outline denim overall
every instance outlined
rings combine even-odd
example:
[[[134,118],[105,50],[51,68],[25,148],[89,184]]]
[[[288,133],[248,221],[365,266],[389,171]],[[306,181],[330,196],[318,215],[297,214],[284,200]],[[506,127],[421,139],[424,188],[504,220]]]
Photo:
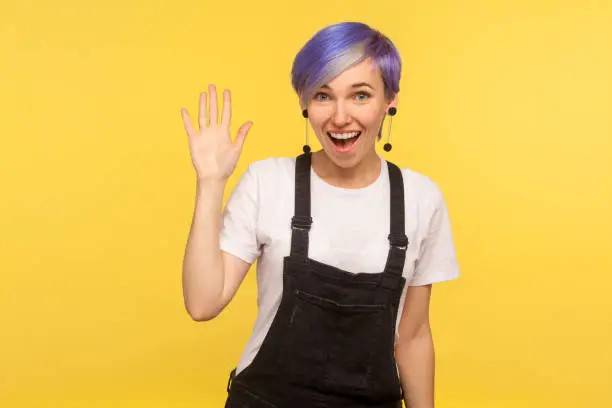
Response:
[[[291,223],[292,234],[290,255],[284,258],[283,292],[279,308],[259,351],[250,365],[236,376],[234,369],[230,375],[226,408],[366,408],[402,408],[402,392],[394,355],[395,327],[400,299],[406,281],[402,274],[408,243],[405,233],[404,206],[404,187],[400,169],[388,161],[390,184],[390,247],[384,272],[375,273],[352,273],[308,258],[309,232],[312,224],[310,195],[311,153],[305,153],[296,158],[295,213]]]

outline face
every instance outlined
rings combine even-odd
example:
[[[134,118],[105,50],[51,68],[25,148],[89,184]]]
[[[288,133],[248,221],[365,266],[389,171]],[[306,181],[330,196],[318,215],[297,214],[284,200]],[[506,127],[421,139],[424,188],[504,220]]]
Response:
[[[315,133],[328,157],[337,165],[344,168],[354,167],[365,158],[375,156],[375,145],[383,118],[389,107],[396,106],[397,100],[396,96],[391,100],[386,100],[381,72],[374,61],[368,59],[346,70],[314,93],[307,106],[309,119]]]

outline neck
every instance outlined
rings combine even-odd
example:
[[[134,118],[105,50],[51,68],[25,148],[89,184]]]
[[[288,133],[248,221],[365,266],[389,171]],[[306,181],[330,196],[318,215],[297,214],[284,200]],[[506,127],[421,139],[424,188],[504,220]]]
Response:
[[[326,182],[337,187],[352,189],[363,188],[375,182],[380,175],[381,167],[381,160],[374,150],[366,156],[355,166],[348,168],[344,168],[339,166],[332,161],[322,149],[312,154],[312,169],[318,176]]]

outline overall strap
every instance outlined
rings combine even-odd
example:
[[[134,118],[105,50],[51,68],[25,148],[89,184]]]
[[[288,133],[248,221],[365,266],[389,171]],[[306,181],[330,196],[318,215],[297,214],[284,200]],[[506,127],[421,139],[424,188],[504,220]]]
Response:
[[[292,233],[291,246],[291,256],[299,257],[305,260],[308,258],[309,239],[309,232],[312,224],[311,211],[311,197],[310,186],[311,164],[311,153],[309,152],[301,155],[296,158],[295,178],[295,188],[294,215],[291,222]]]
[[[404,185],[401,170],[393,163],[387,161],[388,165],[390,184],[390,233],[388,237],[390,244],[389,251],[384,273],[383,284],[395,287],[394,282],[398,282],[402,275],[406,257],[406,253],[409,242],[405,232],[405,214]]]

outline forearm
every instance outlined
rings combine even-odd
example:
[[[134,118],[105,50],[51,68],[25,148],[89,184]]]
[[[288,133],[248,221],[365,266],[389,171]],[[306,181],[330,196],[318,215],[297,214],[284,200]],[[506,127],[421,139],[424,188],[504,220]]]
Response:
[[[398,364],[401,383],[404,393],[404,401],[407,408],[434,408],[434,390],[435,356],[434,347],[432,335],[430,330],[427,330],[409,339],[400,340],[396,347],[396,359]]]
[[[208,181],[198,180],[196,188],[196,203],[183,260],[183,294],[187,311],[196,320],[206,320],[216,316],[221,303],[224,281],[223,265],[219,243],[219,234],[221,225],[222,204],[225,187],[225,181]]]

